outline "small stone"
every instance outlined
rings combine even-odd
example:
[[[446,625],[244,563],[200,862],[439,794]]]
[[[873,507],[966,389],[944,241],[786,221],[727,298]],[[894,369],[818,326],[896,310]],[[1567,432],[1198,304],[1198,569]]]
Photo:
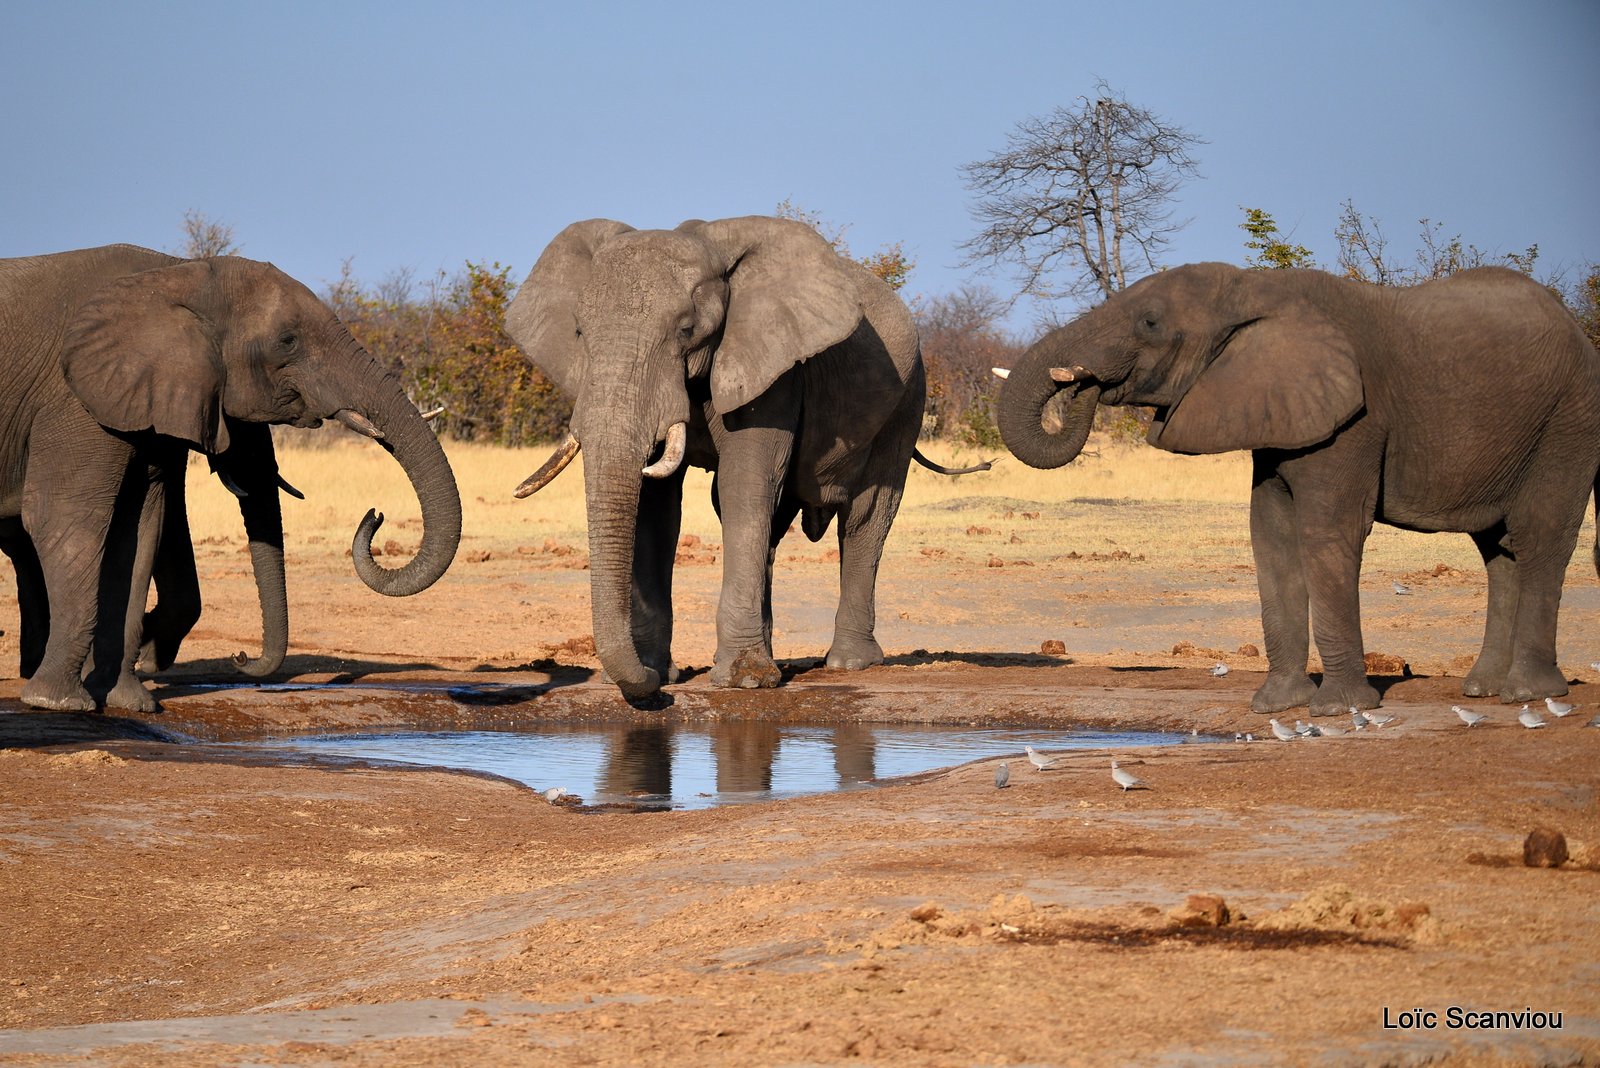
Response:
[[[1049,639],[1042,642],[1040,649],[1041,653],[1047,655],[1063,655],[1067,652],[1063,641],[1056,639]]]
[[[1410,676],[1409,665],[1400,657],[1379,652],[1367,652],[1364,658],[1364,665],[1367,674],[1375,676]]]
[[[1209,894],[1190,894],[1182,908],[1174,910],[1170,915],[1175,924],[1184,927],[1220,927],[1228,925],[1232,919],[1231,912],[1224,899],[1217,895]]]
[[[939,918],[941,911],[940,907],[932,902],[926,902],[910,910],[909,918],[917,922],[927,924]]]
[[[1004,562],[997,556],[990,556],[986,565],[991,568],[1001,568],[1004,566]]]
[[[1565,862],[1569,856],[1565,836],[1560,832],[1550,828],[1541,827],[1534,830],[1527,836],[1523,848],[1523,859],[1525,866],[1532,867],[1557,868]]]
[[[1256,657],[1260,656],[1260,652],[1257,646],[1248,643],[1240,646],[1237,650],[1237,655],[1245,657]]]

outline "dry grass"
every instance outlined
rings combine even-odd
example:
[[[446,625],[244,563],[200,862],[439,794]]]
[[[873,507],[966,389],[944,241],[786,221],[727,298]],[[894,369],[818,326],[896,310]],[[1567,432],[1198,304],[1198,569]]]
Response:
[[[1004,453],[992,471],[952,479],[914,467],[888,552],[911,552],[922,546],[973,549],[974,528],[985,536],[983,549],[1009,561],[1046,554],[1132,552],[1162,567],[1238,568],[1251,566],[1248,530],[1250,457],[1242,452],[1200,458],[1172,455],[1149,447],[1093,442],[1083,458],[1059,471],[1034,471]],[[278,451],[284,476],[307,493],[307,501],[284,500],[287,542],[298,566],[320,548],[342,556],[362,512],[374,506],[388,518],[377,540],[393,539],[414,548],[421,518],[413,492],[398,464],[372,443],[351,439],[312,448],[285,442]],[[509,552],[550,539],[583,548],[586,540],[581,459],[535,498],[519,502],[510,490],[544,459],[543,450],[446,443],[465,507],[463,551]],[[1482,567],[1468,538],[1417,534],[1379,525],[1367,543],[1366,570],[1404,574],[1444,565],[1472,574]],[[243,544],[237,505],[195,457],[189,471],[191,523],[197,543],[218,545]],[[720,543],[720,526],[710,505],[710,473],[691,469],[686,484],[683,532]],[[1594,578],[1589,555],[1595,534],[1589,517],[1571,568],[1571,579]],[[934,442],[923,450],[942,463],[959,466],[985,457]]]

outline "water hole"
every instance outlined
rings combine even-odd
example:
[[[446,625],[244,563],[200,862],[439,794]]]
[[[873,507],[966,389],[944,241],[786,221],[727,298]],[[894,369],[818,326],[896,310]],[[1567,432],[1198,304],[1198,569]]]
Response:
[[[1176,733],[930,725],[842,724],[804,725],[742,720],[670,725],[541,723],[509,731],[387,731],[228,743],[283,760],[350,761],[429,766],[493,774],[542,790],[559,787],[588,805],[654,809],[690,809],[873,787],[882,782],[981,759],[1008,758],[1012,776],[1065,773],[1059,771],[1035,772],[1023,753],[1026,745],[1047,753],[1221,740]]]

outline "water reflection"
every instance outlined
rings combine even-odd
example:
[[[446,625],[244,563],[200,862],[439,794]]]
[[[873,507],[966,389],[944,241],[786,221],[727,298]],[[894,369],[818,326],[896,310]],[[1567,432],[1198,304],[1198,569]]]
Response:
[[[236,744],[293,757],[355,758],[485,771],[541,788],[560,787],[582,796],[587,803],[689,808],[869,787],[880,779],[910,775],[986,757],[1021,756],[1025,744],[1046,750],[1117,747],[1217,740],[1161,732],[1113,732],[853,723],[823,726],[784,724],[762,721],[720,721],[708,723],[650,725],[538,723],[516,731],[397,732],[312,737]]]

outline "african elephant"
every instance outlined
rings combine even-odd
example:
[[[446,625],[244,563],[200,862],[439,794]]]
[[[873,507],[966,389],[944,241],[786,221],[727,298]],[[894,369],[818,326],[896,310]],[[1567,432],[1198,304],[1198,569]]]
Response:
[[[376,363],[312,292],[269,264],[236,257],[183,260],[137,247],[120,245],[0,262],[0,451],[0,526],[12,547],[25,532],[49,610],[49,631],[39,663],[21,692],[24,702],[40,708],[92,710],[101,689],[110,706],[152,710],[155,702],[132,673],[143,627],[144,599],[156,561],[167,487],[180,478],[188,447],[226,456],[237,427],[273,423],[312,426],[333,417],[372,437],[397,457],[419,495],[425,530],[416,558],[394,571],[375,564],[369,545],[383,518],[370,510],[359,525],[352,549],[356,571],[370,588],[393,597],[421,592],[444,574],[460,537],[460,504],[454,477],[434,435],[392,374]],[[282,545],[275,487],[263,500],[252,542]],[[95,667],[87,689],[81,675],[93,644]]]
[[[771,580],[776,546],[796,515],[813,541],[839,516],[840,596],[828,666],[856,670],[882,661],[875,631],[874,588],[882,547],[899,505],[925,402],[924,372],[911,315],[891,288],[797,221],[743,216],[643,232],[613,220],[591,220],[567,226],[545,249],[508,309],[507,331],[536,365],[576,401],[570,433],[548,462],[517,490],[523,497],[550,481],[582,446],[585,456],[594,638],[604,671],[630,700],[650,695],[673,679],[671,578],[680,524],[684,461],[715,472],[712,499],[723,525],[725,559],[718,611],[713,684],[749,687],[777,685],[781,678],[772,656]]]
[[[1313,270],[1245,270],[1222,264],[1195,264],[1148,277],[1038,341],[1022,358],[1002,387],[998,423],[1006,446],[1034,467],[1060,467],[1081,451],[1096,402],[1155,406],[1148,442],[1179,454],[1253,450],[1251,529],[1270,672],[1252,702],[1263,713],[1309,704],[1313,716],[1377,706],[1378,696],[1365,675],[1357,589],[1363,545],[1374,521],[1423,532],[1456,531],[1472,535],[1488,571],[1488,612],[1482,650],[1462,690],[1518,702],[1568,691],[1554,653],[1562,582],[1600,466],[1600,355],[1548,289],[1507,268],[1479,268],[1410,288],[1383,288]],[[1324,669],[1320,687],[1307,678],[1308,607]]]

